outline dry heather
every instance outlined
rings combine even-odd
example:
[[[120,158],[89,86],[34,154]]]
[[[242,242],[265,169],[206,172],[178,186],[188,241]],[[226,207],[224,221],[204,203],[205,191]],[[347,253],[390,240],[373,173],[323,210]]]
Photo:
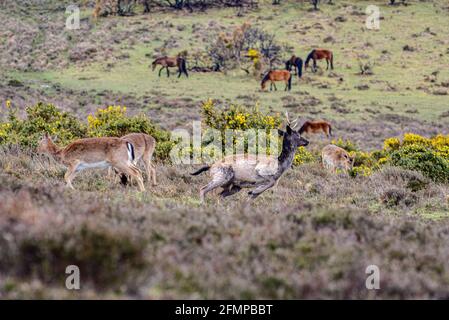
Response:
[[[317,165],[303,165],[289,171],[274,190],[263,194],[256,202],[247,205],[244,193],[223,202],[212,196],[203,207],[199,205],[197,190],[208,178],[189,176],[189,167],[158,165],[159,185],[143,194],[137,194],[134,187],[123,188],[106,179],[106,172],[93,171],[80,174],[74,184],[78,191],[67,190],[62,182],[63,170],[52,161],[28,151],[14,149],[1,149],[0,164],[0,298],[92,298],[96,297],[145,298],[449,298],[449,280],[448,258],[449,224],[444,218],[449,208],[447,186],[434,184],[419,174],[395,168],[386,168],[366,178],[352,178],[342,175],[329,175]],[[81,268],[82,290],[75,293],[64,289],[65,266],[75,264]],[[381,273],[381,290],[371,291],[365,288],[365,268],[372,264],[378,265]]]

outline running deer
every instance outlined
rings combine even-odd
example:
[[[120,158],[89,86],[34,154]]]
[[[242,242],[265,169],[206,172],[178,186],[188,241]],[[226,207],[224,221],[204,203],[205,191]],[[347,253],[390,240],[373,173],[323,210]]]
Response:
[[[287,123],[286,132],[279,130],[279,134],[283,137],[282,151],[279,157],[264,155],[248,155],[244,154],[232,155],[227,156],[216,162],[211,166],[204,166],[191,175],[197,175],[205,171],[210,170],[211,181],[200,189],[200,200],[204,203],[204,198],[207,193],[219,187],[222,187],[221,197],[227,197],[238,192],[243,188],[255,188],[247,193],[253,199],[274,186],[286,170],[290,168],[292,164],[296,150],[300,146],[307,146],[309,142],[300,136],[298,132],[294,130],[295,125],[291,125],[287,115]]]
[[[88,138],[76,140],[64,148],[61,148],[56,145],[46,132],[39,143],[37,151],[40,153],[45,153],[51,155],[54,159],[67,167],[67,171],[64,177],[68,188],[73,189],[72,181],[77,173],[88,168],[99,168],[114,167],[119,171],[131,176],[137,180],[140,192],[145,190],[141,173],[133,163],[135,156],[134,146],[129,142],[120,138],[105,137],[99,138]]]
[[[120,137],[123,139],[131,143],[134,147],[135,158],[133,164],[137,166],[137,162],[141,159],[143,160],[147,176],[148,181],[152,181],[153,186],[157,185],[156,176],[156,171],[154,165],[151,163],[153,154],[155,150],[156,144],[155,139],[151,136],[147,134],[141,133],[133,133]],[[108,174],[109,178],[112,174],[112,167],[110,167]],[[122,175],[122,183],[125,183],[126,178],[125,180]]]
[[[347,151],[335,145],[330,144],[326,146],[322,149],[322,163],[325,168],[334,172],[338,169],[341,169],[347,172],[353,167],[354,158],[350,156]]]

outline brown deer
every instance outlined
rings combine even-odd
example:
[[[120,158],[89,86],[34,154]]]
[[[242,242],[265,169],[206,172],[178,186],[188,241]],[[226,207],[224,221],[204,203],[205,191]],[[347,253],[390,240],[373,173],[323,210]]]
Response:
[[[151,163],[153,154],[155,150],[156,144],[156,140],[151,136],[147,134],[141,133],[132,133],[121,137],[121,138],[131,143],[134,147],[135,158],[133,162],[134,165],[137,165],[137,163],[141,158],[143,161],[147,176],[148,181],[152,181],[153,186],[157,185],[156,176],[156,171],[154,165]],[[112,176],[112,167],[109,168],[108,176]],[[121,181],[124,182],[123,176]]]
[[[323,132],[328,138],[333,135],[332,134],[332,128],[330,123],[322,120],[317,120],[319,121],[306,121],[299,130],[298,132],[301,134],[306,133],[311,134],[309,133],[314,133],[312,134]]]
[[[88,168],[105,168],[111,166],[137,180],[140,192],[145,190],[141,173],[133,163],[135,158],[134,147],[131,143],[120,138],[105,137],[99,138],[88,138],[76,140],[64,148],[58,147],[49,136],[46,132],[38,145],[37,152],[51,155],[57,161],[63,164],[68,168],[64,178],[68,187],[73,189],[72,181],[77,173]]]
[[[347,172],[347,171],[351,170],[353,166],[354,158],[350,156],[348,152],[342,148],[331,144],[326,146],[322,150],[322,155],[321,153],[323,167],[334,172],[338,169],[341,169]]]
[[[243,188],[255,188],[247,193],[253,199],[274,186],[286,170],[290,168],[292,164],[296,150],[300,146],[307,146],[309,142],[300,136],[300,134],[291,127],[289,120],[285,132],[280,130],[279,133],[283,138],[282,152],[278,157],[271,155],[247,155],[243,154],[231,155],[225,157],[221,160],[216,162],[211,166],[204,166],[191,175],[197,175],[205,171],[210,170],[211,181],[200,189],[200,200],[204,203],[204,198],[207,193],[221,186],[223,190],[220,194],[223,198],[234,194],[238,192]]]

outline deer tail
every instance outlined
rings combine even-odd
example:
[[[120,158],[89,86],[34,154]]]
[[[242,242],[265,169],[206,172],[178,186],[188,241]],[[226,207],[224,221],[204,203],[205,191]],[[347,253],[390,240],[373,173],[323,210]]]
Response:
[[[131,142],[126,142],[128,153],[128,159],[129,159],[131,163],[133,163],[135,159],[135,154],[134,147]]]
[[[193,175],[199,175],[201,173],[210,169],[210,166],[205,166],[196,171],[190,174]]]

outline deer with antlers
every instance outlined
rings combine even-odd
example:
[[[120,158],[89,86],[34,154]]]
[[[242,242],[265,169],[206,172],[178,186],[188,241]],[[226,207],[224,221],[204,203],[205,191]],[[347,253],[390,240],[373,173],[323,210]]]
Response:
[[[305,139],[294,129],[297,124],[298,119],[291,123],[286,112],[287,125],[286,131],[278,130],[279,135],[283,136],[282,152],[278,157],[271,155],[252,155],[240,154],[227,156],[216,162],[211,166],[204,166],[191,175],[197,175],[205,171],[210,170],[211,181],[200,189],[200,200],[204,203],[204,198],[207,193],[219,187],[223,189],[220,195],[224,198],[239,192],[243,188],[254,188],[248,194],[252,200],[260,195],[260,194],[274,186],[286,170],[290,168],[292,164],[296,150],[300,146],[307,146],[309,142]]]
[[[137,167],[133,164],[135,157],[134,146],[130,142],[120,138],[107,137],[78,139],[63,148],[58,147],[53,141],[47,133],[45,133],[38,145],[37,152],[51,155],[57,161],[63,164],[68,168],[64,178],[68,187],[73,189],[72,181],[77,173],[88,168],[106,168],[112,166],[120,172],[124,173],[136,179],[141,192],[145,190],[141,173]]]

